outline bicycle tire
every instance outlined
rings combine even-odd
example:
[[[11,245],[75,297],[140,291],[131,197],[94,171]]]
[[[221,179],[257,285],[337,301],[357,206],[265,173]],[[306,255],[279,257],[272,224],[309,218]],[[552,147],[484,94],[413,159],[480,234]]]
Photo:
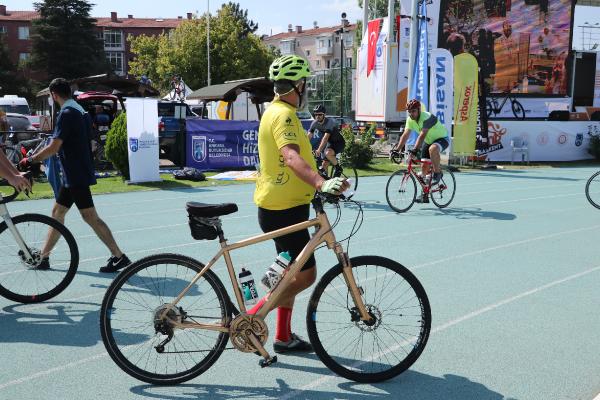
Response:
[[[133,336],[144,336],[144,328],[149,327],[146,331],[156,338],[158,334],[154,325],[154,317],[159,309],[151,307],[155,305],[161,306],[172,301],[204,266],[196,260],[182,255],[165,253],[149,256],[134,262],[119,274],[109,287],[104,297],[100,312],[100,325],[102,340],[112,360],[125,372],[135,378],[148,383],[159,385],[173,385],[190,380],[208,370],[221,355],[229,338],[228,333],[205,330],[191,329],[174,330],[174,339],[165,345],[166,352],[160,353],[154,348],[157,363],[166,361],[165,373],[149,370],[147,361],[145,368],[135,364],[124,354],[115,336],[124,337],[123,350],[129,353],[130,347],[135,347],[134,354],[140,350],[144,344],[150,344],[148,351],[148,361],[152,353],[152,338],[140,344],[130,344]],[[217,302],[220,315],[206,316],[187,315],[194,321],[205,317],[212,322],[219,318],[227,327],[232,313],[229,297],[223,285],[215,273],[209,270],[181,300],[178,306],[190,311],[194,311],[191,307],[197,304],[206,307],[208,300],[214,298]],[[180,336],[192,343],[210,334],[216,335],[214,345],[207,345],[207,350],[189,350],[178,352],[177,345],[185,346],[185,342],[179,340]],[[133,316],[144,314],[140,321],[130,321],[138,323],[131,334],[127,334],[125,329],[120,326],[129,310]],[[191,361],[192,367],[186,367],[182,354],[197,354],[203,352],[207,354],[198,362]],[[188,269],[186,279],[179,275],[179,269],[174,279],[167,276],[167,267],[181,267]],[[167,373],[166,368],[175,365],[176,369],[179,360],[186,369],[178,372]],[[156,289],[166,291],[162,294],[146,296],[147,292]],[[127,308],[133,306],[146,307],[143,313],[137,314],[135,310]],[[143,280],[141,276],[144,270],[149,271],[149,277]],[[171,286],[181,279],[181,285],[177,289]],[[165,264],[164,275],[159,273],[161,264]],[[136,276],[143,286],[133,284]],[[199,298],[209,292],[202,300],[198,298],[190,299],[197,293]],[[116,298],[123,291],[125,299]],[[149,269],[154,268],[156,273],[155,278]],[[168,354],[175,354],[170,360]],[[162,353],[168,358],[160,358]],[[138,304],[137,297],[143,301]],[[166,303],[167,296],[172,299]],[[205,283],[202,290],[198,289]]]
[[[487,116],[489,119],[494,111],[494,109],[492,103],[488,100],[486,102],[486,110]]]
[[[14,270],[0,274],[0,295],[16,302],[25,303],[36,303],[48,300],[56,296],[66,289],[75,276],[78,266],[79,259],[78,246],[71,232],[60,222],[48,216],[39,214],[23,214],[11,218],[31,252],[39,254],[41,251],[30,244],[35,243],[41,246],[45,241],[47,233],[51,227],[60,234],[58,241],[50,255],[50,269],[44,270],[37,269],[32,266],[25,266],[18,253],[20,251],[5,221],[0,224],[0,267],[5,268],[11,268],[11,260],[14,260]],[[19,283],[34,288],[30,290],[25,288],[17,289],[13,286]],[[31,233],[27,227],[32,226]]]
[[[433,187],[433,191],[430,192],[430,197],[433,203],[439,208],[444,208],[448,206],[452,201],[455,195],[456,187],[456,180],[453,173],[449,169],[444,169],[442,178],[438,184]],[[444,199],[443,195],[449,191],[450,189],[452,194],[448,197],[446,197],[447,201],[443,200]],[[440,190],[443,184],[447,188],[444,190]]]
[[[513,114],[517,119],[524,120],[525,118],[525,111],[523,107],[519,101],[515,100],[514,100],[512,101],[511,102],[511,106]]]
[[[586,196],[591,205],[600,210],[600,179],[597,181],[593,187],[592,184],[595,178],[600,178],[600,172],[600,170],[590,177],[586,183],[585,190]],[[590,188],[592,185],[592,193],[590,193]],[[597,191],[594,190],[597,186],[599,190]]]
[[[386,185],[386,200],[391,209],[401,214],[402,213],[408,211],[415,203],[417,192],[417,186],[416,181],[413,175],[408,173],[406,170],[398,170],[391,175]],[[402,198],[406,197],[401,194],[406,192],[406,190],[412,190],[412,195],[409,194],[407,200],[410,202],[404,207],[398,205],[396,201],[396,191]],[[401,182],[396,182],[399,178]]]
[[[358,186],[358,175],[357,170],[353,167],[345,166],[347,167],[343,167],[342,175],[341,173],[340,177],[347,179],[352,179],[353,185],[353,187],[349,189],[352,190],[356,191]],[[329,164],[327,172],[327,177],[331,177],[333,176],[334,168],[331,164]]]
[[[308,305],[306,318],[308,335],[316,354],[327,367],[340,376],[354,381],[368,383],[380,382],[395,377],[409,368],[419,358],[427,343],[431,327],[431,312],[429,302],[424,289],[416,277],[402,265],[390,259],[377,256],[359,256],[350,259],[354,277],[361,290],[363,300],[371,314],[378,317],[374,326],[369,327],[359,320],[353,319],[352,302],[348,289],[344,290],[345,283],[341,264],[338,264],[325,273],[315,288]],[[385,335],[391,337],[392,347],[388,349],[382,349],[379,342]],[[386,363],[390,364],[388,368],[366,373],[369,364],[375,369]],[[380,310],[384,301],[396,308],[385,311]],[[396,350],[401,350],[401,359],[396,356],[396,361],[389,362]],[[413,341],[406,338],[410,335],[406,332],[411,329],[415,332]],[[345,321],[345,328],[329,328],[333,325],[340,325],[340,321]],[[402,326],[403,332],[397,332],[394,326]],[[369,341],[376,341],[378,345],[369,346]],[[340,329],[338,335],[331,333],[336,329]],[[415,326],[408,325],[413,318]],[[328,309],[338,306],[339,311]],[[347,352],[342,351],[347,342]],[[364,351],[363,346],[366,342],[368,348]],[[376,276],[368,277],[371,272]],[[318,326],[326,329],[319,331]],[[406,299],[407,294],[413,298]],[[354,337],[358,332],[359,338]]]

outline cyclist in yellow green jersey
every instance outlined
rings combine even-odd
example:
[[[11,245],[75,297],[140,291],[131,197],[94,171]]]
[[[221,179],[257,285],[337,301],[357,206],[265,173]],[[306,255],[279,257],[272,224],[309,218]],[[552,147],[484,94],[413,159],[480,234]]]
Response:
[[[339,177],[326,180],[318,174],[310,142],[296,114],[296,110],[303,106],[306,90],[306,79],[310,74],[308,63],[305,59],[294,55],[287,55],[276,59],[270,66],[269,77],[274,83],[275,98],[262,116],[259,128],[258,144],[260,168],[254,195],[254,200],[258,207],[259,224],[264,233],[309,220],[310,203],[314,196],[315,189],[325,193],[338,194],[344,191],[350,185]],[[278,353],[312,350],[311,344],[292,333],[291,324],[292,312],[295,296],[313,283],[316,278],[316,263],[313,255],[296,276],[278,302],[274,349]],[[293,261],[310,239],[308,229],[274,239],[277,253],[288,252]],[[250,315],[256,313],[268,299],[268,294],[253,307],[247,311]]]
[[[440,122],[435,115],[421,109],[421,103],[416,99],[412,99],[407,104],[408,117],[406,121],[405,129],[398,144],[389,152],[398,154],[404,147],[410,135],[411,130],[420,134],[411,153],[416,156],[420,148],[421,156],[421,160],[427,161],[431,161],[433,169],[432,185],[439,183],[442,177],[442,173],[440,163],[440,153],[444,151],[449,145],[448,133],[445,127]],[[430,173],[428,164],[423,164],[422,169],[423,176]]]

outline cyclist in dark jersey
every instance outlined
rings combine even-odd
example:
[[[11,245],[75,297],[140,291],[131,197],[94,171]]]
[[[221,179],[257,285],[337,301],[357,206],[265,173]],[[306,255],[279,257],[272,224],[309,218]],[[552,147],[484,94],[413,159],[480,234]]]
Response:
[[[342,169],[337,160],[336,155],[342,153],[345,147],[345,141],[340,132],[338,124],[332,119],[325,117],[326,110],[323,105],[317,105],[313,111],[315,119],[312,123],[308,132],[308,136],[313,144],[313,136],[320,134],[322,138],[316,149],[314,149],[316,155],[320,154],[324,152],[325,156],[321,168],[326,169],[329,161],[334,167],[334,176],[341,176]]]

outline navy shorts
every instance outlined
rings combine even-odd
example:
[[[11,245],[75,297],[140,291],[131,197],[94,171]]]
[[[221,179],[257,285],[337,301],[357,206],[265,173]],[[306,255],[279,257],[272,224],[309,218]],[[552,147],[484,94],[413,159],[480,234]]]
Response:
[[[279,210],[269,210],[258,207],[258,216],[259,224],[264,233],[266,233],[295,224],[308,221],[309,220],[310,204],[293,207],[289,209]],[[275,242],[275,246],[278,253],[287,251],[291,255],[292,261],[296,259],[310,239],[310,235],[308,229],[304,229],[290,234],[273,239]],[[312,254],[301,270],[307,270],[316,266],[316,260]]]
[[[89,186],[85,187],[68,187],[62,186],[59,191],[56,203],[67,208],[71,208],[72,205],[75,204],[79,210],[90,208],[94,206],[93,200]]]
[[[430,158],[429,147],[434,144],[438,146],[441,154],[449,145],[447,138],[441,138],[436,140],[432,143],[428,144],[424,142],[421,148],[421,159],[429,160]]]

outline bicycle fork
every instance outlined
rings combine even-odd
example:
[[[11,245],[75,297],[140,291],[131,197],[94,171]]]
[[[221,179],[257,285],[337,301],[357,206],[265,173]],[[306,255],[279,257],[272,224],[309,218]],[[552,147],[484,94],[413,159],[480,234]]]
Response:
[[[35,261],[29,249],[25,243],[20,233],[17,229],[13,222],[11,217],[5,204],[0,204],[0,215],[4,220],[15,241],[20,249],[19,253],[23,261],[30,265],[33,265]]]
[[[336,243],[334,249],[339,262],[342,266],[342,270],[345,282],[348,288],[356,310],[358,313],[357,317],[368,325],[374,322],[374,318],[367,310],[362,298],[364,292],[363,288],[358,286],[352,272],[352,267],[348,255],[343,251],[342,246],[338,243]]]

